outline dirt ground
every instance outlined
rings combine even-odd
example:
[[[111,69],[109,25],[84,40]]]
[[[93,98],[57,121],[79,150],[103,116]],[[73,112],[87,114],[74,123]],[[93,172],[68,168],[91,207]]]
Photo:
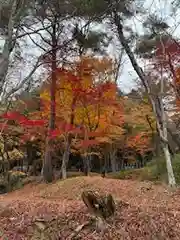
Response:
[[[32,183],[27,185],[22,189],[0,196],[0,233],[1,239],[20,239],[24,240],[29,239],[35,240],[36,239],[68,240],[73,239],[99,239],[110,239],[114,240],[118,239],[123,240],[140,239],[145,240],[180,239],[180,189],[170,190],[167,186],[161,185],[157,185],[147,182],[140,182],[128,180],[124,180],[104,179],[100,177],[77,177],[50,184],[38,184]],[[83,230],[74,238],[71,237],[77,227],[90,219],[90,215],[81,199],[81,192],[86,189],[91,189],[99,191],[101,193],[111,193],[116,201],[117,210],[114,217],[108,221],[105,232],[103,235],[90,227]],[[129,205],[121,206],[120,200],[124,201]]]

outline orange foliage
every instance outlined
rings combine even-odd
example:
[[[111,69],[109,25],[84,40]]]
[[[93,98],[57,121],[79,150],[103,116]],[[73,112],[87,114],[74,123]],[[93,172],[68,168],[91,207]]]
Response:
[[[66,138],[70,134],[74,135],[73,143],[80,149],[87,149],[92,146],[105,144],[110,146],[115,143],[119,143],[124,135],[124,123],[128,120],[132,126],[137,122],[144,125],[144,119],[142,122],[142,114],[146,115],[149,110],[146,105],[142,107],[138,104],[134,105],[129,105],[131,111],[127,114],[124,110],[124,103],[122,99],[117,97],[117,85],[106,76],[112,76],[112,70],[110,66],[109,71],[107,65],[110,61],[105,61],[95,60],[91,58],[83,58],[70,69],[61,68],[57,69],[56,110],[56,128],[52,131],[48,132],[48,122],[50,114],[50,96],[49,91],[50,83],[47,81],[42,87],[40,96],[41,104],[41,111],[34,112],[27,117],[17,112],[12,112],[4,114],[2,117],[7,120],[15,120],[24,131],[23,141],[30,140],[34,138],[40,138],[45,140],[48,135],[51,138],[60,140],[62,136]],[[127,146],[143,151],[147,149],[150,139],[147,133],[146,135],[144,129],[142,133],[127,137]],[[97,79],[97,75],[101,77],[100,79]]]
[[[109,67],[109,75],[112,70],[107,64],[111,61],[106,61],[106,65],[104,62],[97,59],[87,58],[83,58],[70,69],[63,68],[57,69],[57,78],[56,101],[56,130],[51,133],[51,136],[56,137],[63,134],[71,133],[84,135],[83,129],[78,128],[74,126],[83,126],[88,132],[86,137],[92,137],[94,138],[102,136],[102,130],[106,129],[111,122],[113,113],[120,110],[116,95],[117,89],[117,85],[106,78],[106,81],[102,81],[102,78],[97,80],[97,76],[103,76],[103,72],[107,76],[108,69]],[[41,94],[41,100],[42,106],[41,110],[44,118],[48,118],[50,110],[50,98],[48,90],[49,88],[49,83],[46,83],[43,88]],[[70,124],[71,128],[65,131],[61,124],[65,120],[66,125]],[[118,123],[122,122],[120,117]],[[97,69],[96,62],[99,67]]]
[[[127,146],[131,148],[133,148],[140,152],[141,153],[142,153],[147,150],[148,150],[149,146],[150,137],[146,134],[145,133],[141,133],[135,136],[132,136],[128,137],[127,142]]]

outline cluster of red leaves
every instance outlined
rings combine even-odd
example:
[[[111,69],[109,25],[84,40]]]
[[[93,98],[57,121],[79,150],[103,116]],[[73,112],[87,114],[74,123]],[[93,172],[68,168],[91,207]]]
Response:
[[[70,124],[64,121],[58,123],[58,127],[56,129],[52,130],[49,131],[49,136],[50,138],[54,138],[60,136],[60,135],[69,133],[76,134],[80,134],[82,133],[82,129],[81,129],[78,127],[76,127],[72,124]]]
[[[180,44],[177,40],[168,38],[169,39],[163,40],[158,44],[156,52],[156,56],[157,60],[161,60],[161,64],[163,59],[164,67],[167,64],[169,64],[169,58],[173,61],[179,61],[180,59]]]
[[[128,143],[127,143],[129,147],[136,149],[138,150],[136,151],[139,151],[143,153],[144,151],[148,149],[150,143],[149,140],[150,140],[148,136],[146,134],[142,133],[139,134],[135,136],[132,136],[128,138]]]
[[[96,105],[110,106],[119,108],[119,104],[117,104],[116,97],[116,92],[117,88],[116,84],[115,84],[111,82],[104,82],[96,84],[92,84],[92,85],[88,87],[84,87],[83,85],[83,81],[84,81],[80,76],[84,77],[85,76],[81,73],[79,77],[78,75],[77,77],[79,69],[77,72],[76,71],[77,75],[72,71],[64,69],[65,68],[61,68],[57,69],[57,74],[60,79],[68,80],[68,84],[71,84],[72,93],[73,97],[72,105],[72,109],[79,105],[83,106]],[[71,133],[76,134],[83,134],[84,136],[84,129],[80,129],[66,122],[60,122],[59,124],[58,122],[56,129],[53,130],[49,132],[49,137],[54,138],[55,138],[63,134]],[[80,145],[85,147],[94,145],[98,144],[98,141],[94,140],[90,139],[92,140],[87,140],[81,141]],[[92,137],[94,138],[101,135],[102,134],[95,132],[97,133],[88,133],[88,137]],[[60,91],[61,90],[61,86],[57,87]],[[78,66],[78,67],[82,68],[86,66]],[[48,104],[44,103],[44,107]],[[108,96],[107,97],[107,93],[109,92]],[[65,108],[65,106],[62,107]]]
[[[29,126],[43,126],[45,125],[45,121],[43,120],[33,120],[29,119],[23,115],[16,111],[14,112],[8,112],[2,115],[1,118],[8,120],[13,120],[20,124],[20,125]]]
[[[12,120],[14,121],[16,126],[17,126],[22,129],[24,134],[21,137],[20,141],[23,143],[29,140],[31,140],[35,138],[35,137],[39,137],[41,134],[42,130],[44,130],[46,125],[46,121],[42,119],[30,119],[25,116],[19,112],[17,111],[11,111],[13,112],[8,112],[1,115],[1,119],[4,121],[5,119],[5,122],[1,123],[2,128],[0,129],[3,131],[7,130],[6,131],[7,134],[9,132],[11,135],[12,133],[12,132],[14,124],[12,124]]]
[[[92,84],[91,86],[87,87],[83,86],[83,79],[81,79],[80,75],[77,77],[79,69],[75,75],[74,71],[63,69],[65,68],[60,68],[56,70],[57,72],[57,76],[66,80],[71,84],[73,96],[72,111],[76,106],[78,104],[87,106],[90,105],[96,105],[101,106],[99,105],[108,106],[119,107],[116,101],[116,95],[115,97],[116,89],[116,84],[109,82],[104,82],[96,84]],[[24,129],[23,141],[33,138],[41,133],[46,130],[47,132],[47,122],[43,119],[30,119],[16,111],[12,111],[14,112],[9,112],[2,115],[1,117],[6,120],[14,120],[18,125]],[[64,134],[70,133],[75,134],[79,134],[84,135],[85,133],[83,128],[78,128],[73,125],[61,120],[60,122],[56,124],[56,129],[52,130],[47,133],[50,138],[55,138]],[[81,147],[85,147],[95,145],[99,142],[93,139],[89,140],[84,140],[80,142]],[[87,65],[81,65],[76,68],[82,68],[84,74],[83,67],[87,70],[85,75],[91,75],[91,72]],[[49,106],[50,102],[41,101],[41,105],[44,112]],[[96,132],[92,133],[86,133],[88,138],[94,138],[102,134]],[[67,106],[63,106],[64,109]]]
[[[14,112],[9,112],[2,115],[1,118],[8,120],[13,120],[17,122],[18,124],[24,128],[24,135],[23,135],[21,140],[24,142],[35,138],[36,137],[40,134],[41,134],[41,129],[38,127],[44,128],[46,124],[46,121],[42,120],[33,120],[29,119],[18,112]],[[64,134],[70,133],[75,134],[84,134],[84,128],[75,127],[75,126],[64,121],[58,123],[58,128],[54,129],[55,130],[50,130],[48,136],[51,138],[56,138],[61,135]],[[80,146],[86,148],[86,147],[98,144],[98,141],[94,140],[82,140],[80,144]],[[88,137],[94,137],[101,136],[101,132],[90,132],[86,133]]]
[[[110,99],[105,99],[107,98],[103,96],[107,91],[114,90],[114,92],[116,91],[117,87],[113,82],[102,82],[94,85],[87,88],[84,88],[82,79],[81,78],[81,77],[75,75],[72,71],[64,69],[65,68],[58,68],[57,71],[58,76],[68,80],[68,83],[70,83],[72,88],[72,90],[74,97],[79,98],[78,100],[87,104],[96,104],[102,102],[104,103],[102,104],[114,104],[114,97],[116,96],[111,96]]]
[[[175,93],[176,97],[176,105],[179,109],[180,105],[180,76],[179,72],[180,72],[179,68],[180,62],[180,41],[169,37],[165,39],[164,39],[158,44],[156,52],[156,56],[154,65],[154,69],[160,73],[162,76],[162,68],[167,77],[168,74],[168,80],[170,79],[172,82],[171,86]]]
[[[169,75],[169,76],[173,81],[173,85],[175,85],[177,80],[176,69],[179,68],[180,58],[180,42],[172,38],[168,38],[166,39],[165,39],[160,42],[159,43],[157,47],[155,60],[157,60],[154,63],[154,69],[160,73],[162,76],[162,67],[164,72]]]
[[[79,134],[82,138],[85,135],[89,138],[93,138],[102,136],[104,134],[101,132],[87,132],[87,130],[85,134],[85,131],[84,127],[75,127],[75,126],[64,121],[65,122],[61,122],[58,124],[58,128],[57,128],[53,130],[49,131],[49,137],[53,139],[64,134],[70,133],[76,135],[74,134]],[[97,145],[100,143],[97,140],[93,139],[88,139],[86,140],[80,140],[80,143],[77,145],[82,148],[86,148],[90,146]]]
[[[80,82],[80,78],[73,73],[72,71],[68,70],[67,70],[64,68],[57,68],[56,73],[57,71],[57,75],[64,78],[64,77],[71,81],[71,82],[75,84]]]

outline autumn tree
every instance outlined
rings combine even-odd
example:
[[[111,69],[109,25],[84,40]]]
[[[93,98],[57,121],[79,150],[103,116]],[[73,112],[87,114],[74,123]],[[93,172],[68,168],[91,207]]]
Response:
[[[137,60],[124,34],[124,23],[122,15],[130,17],[133,16],[134,12],[130,9],[130,4],[132,4],[132,1],[124,1],[124,3],[120,5],[121,9],[117,9],[117,4],[115,8],[114,6],[112,11],[107,11],[107,17],[108,15],[116,28],[116,33],[118,37],[120,42],[129,58],[132,65],[147,92],[149,99],[149,100],[152,105],[153,111],[156,117],[157,128],[160,136],[167,165],[168,179],[170,185],[173,186],[175,185],[175,180],[172,167],[170,153],[168,148],[167,129],[166,118],[163,103],[162,96],[164,95],[164,91],[163,78],[161,78],[161,91],[160,89],[161,94],[159,103],[158,104],[155,98],[151,95],[151,91],[149,77],[142,69],[139,65]]]
[[[56,104],[56,115],[57,119],[56,126],[57,130],[56,130],[51,133],[54,136],[63,134],[65,141],[65,145],[62,163],[62,174],[63,178],[66,178],[66,167],[68,162],[71,145],[73,138],[72,133],[81,133],[81,127],[82,125],[82,132],[85,138],[82,143],[84,147],[87,140],[90,146],[91,140],[86,133],[95,131],[99,128],[100,118],[106,111],[107,116],[108,107],[106,106],[111,103],[116,95],[116,90],[113,83],[107,82],[105,75],[110,76],[111,71],[112,73],[111,64],[109,67],[109,73],[105,67],[108,61],[104,64],[105,59],[99,60],[95,58],[86,57],[75,63],[73,69],[61,69],[57,70],[57,74],[58,78],[57,87],[56,97],[58,100]],[[49,83],[46,83],[44,89],[44,90],[41,94],[41,98],[44,102],[44,113],[47,118],[50,111],[49,104],[50,99],[47,90],[49,87]],[[66,126],[67,129],[62,129],[61,121],[64,121]],[[76,126],[80,126],[79,130],[74,129]],[[104,72],[104,80],[102,77]]]
[[[62,40],[66,24],[69,19],[73,20],[75,16],[84,17],[82,9],[77,10],[78,3],[60,1],[48,2],[43,2],[40,11],[39,8],[39,1],[33,9],[33,15],[36,19],[36,24],[28,25],[25,28],[21,26],[22,36],[26,36],[30,38],[33,43],[43,52],[38,61],[35,68],[44,63],[44,66],[49,70],[50,74],[51,87],[50,88],[51,97],[51,101],[50,105],[51,107],[49,123],[49,129],[50,133],[55,127],[56,115],[56,98],[55,100],[56,92],[56,80],[57,82],[56,70],[58,66],[64,64],[64,61],[58,61],[63,58],[61,56],[68,54],[70,49],[72,56],[72,47],[71,43],[74,38],[79,46],[79,51],[83,54],[89,50],[99,52],[102,44],[102,41],[105,35],[96,33],[88,29],[91,22],[91,19],[86,22],[82,29],[76,25],[72,30],[72,37],[66,41]],[[45,155],[45,159],[43,167],[44,178],[48,181],[52,180],[51,156],[50,145],[51,140],[47,140],[47,150]],[[20,85],[7,95],[9,96],[21,88],[27,79],[27,77]],[[35,28],[37,23],[41,25],[42,29],[45,33],[44,35]],[[39,45],[38,40],[36,41],[33,40],[32,33],[39,37],[40,41],[44,43]],[[34,73],[35,69],[32,69],[31,75]],[[86,30],[87,31],[83,32],[83,28],[87,28]],[[97,18],[96,13],[94,18],[93,19]],[[82,6],[83,10],[84,8],[83,4]]]
[[[102,36],[100,39],[97,32],[92,38],[93,32],[88,31],[88,37],[83,32],[81,28],[76,27],[72,29],[69,29],[70,38],[65,41],[64,34],[66,34],[67,39],[66,27],[69,20],[73,20],[76,22],[76,17],[82,16],[82,10],[80,6],[80,9],[77,2],[69,1],[71,2],[63,1],[50,1],[42,3],[41,10],[39,10],[39,4],[36,11],[36,18],[43,27],[45,34],[38,33],[40,39],[44,46],[36,41],[36,42],[30,37],[33,43],[40,48],[43,53],[45,66],[49,68],[51,76],[51,86],[50,90],[51,96],[51,106],[49,127],[49,131],[53,130],[55,126],[56,116],[56,98],[55,100],[56,92],[56,80],[57,82],[56,70],[59,65],[64,65],[64,61],[61,60],[68,54],[74,57],[75,47],[73,51],[72,40],[76,40],[81,49],[89,49],[93,47],[97,51],[98,41],[102,41]],[[44,178],[49,181],[53,180],[52,179],[51,157],[50,148],[50,140],[47,139],[47,150],[45,155],[45,159],[43,167]],[[82,28],[87,28],[92,20],[88,20]]]
[[[124,136],[125,138],[124,140],[127,147],[127,149],[132,149],[135,154],[136,155],[140,155],[143,159],[143,155],[148,151],[154,150],[155,146],[153,146],[154,137],[156,133],[156,126],[155,119],[153,115],[152,108],[148,101],[147,97],[144,96],[144,97],[137,93],[136,94],[136,95],[129,94],[123,99],[124,105],[124,122],[125,120],[124,128],[125,132]]]
[[[175,180],[171,163],[171,159],[170,154],[168,147],[167,130],[167,125],[166,116],[163,104],[164,86],[164,80],[162,76],[160,79],[161,84],[160,94],[158,100],[151,95],[151,86],[148,74],[142,70],[135,56],[135,55],[131,49],[130,44],[135,36],[133,33],[131,28],[127,28],[125,21],[128,17],[129,19],[136,14],[142,12],[142,9],[139,7],[137,7],[136,11],[132,11],[136,8],[132,8],[133,4],[135,7],[135,1],[124,0],[119,2],[115,1],[98,1],[98,7],[96,1],[92,1],[90,5],[85,1],[88,10],[86,13],[87,15],[98,12],[101,13],[101,19],[105,18],[109,20],[109,24],[113,27],[117,27],[115,32],[130,61],[133,67],[141,81],[144,87],[147,92],[149,100],[152,106],[153,111],[156,117],[157,128],[159,133],[162,144],[162,148],[166,159],[168,176],[170,186],[171,185],[175,185]],[[130,38],[125,37],[125,31],[129,30],[130,34]]]

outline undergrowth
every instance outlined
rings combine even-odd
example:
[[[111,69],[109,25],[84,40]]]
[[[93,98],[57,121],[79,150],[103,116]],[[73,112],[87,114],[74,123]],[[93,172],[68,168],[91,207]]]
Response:
[[[108,176],[109,178],[122,179],[128,179],[144,181],[149,180],[147,181],[159,182],[163,182],[167,183],[167,172],[165,159],[163,157],[159,157],[154,159],[150,162],[143,168],[137,169],[133,169],[123,170],[116,173],[109,173]],[[180,184],[180,154],[176,154],[172,160],[172,163],[175,176],[177,184]]]

